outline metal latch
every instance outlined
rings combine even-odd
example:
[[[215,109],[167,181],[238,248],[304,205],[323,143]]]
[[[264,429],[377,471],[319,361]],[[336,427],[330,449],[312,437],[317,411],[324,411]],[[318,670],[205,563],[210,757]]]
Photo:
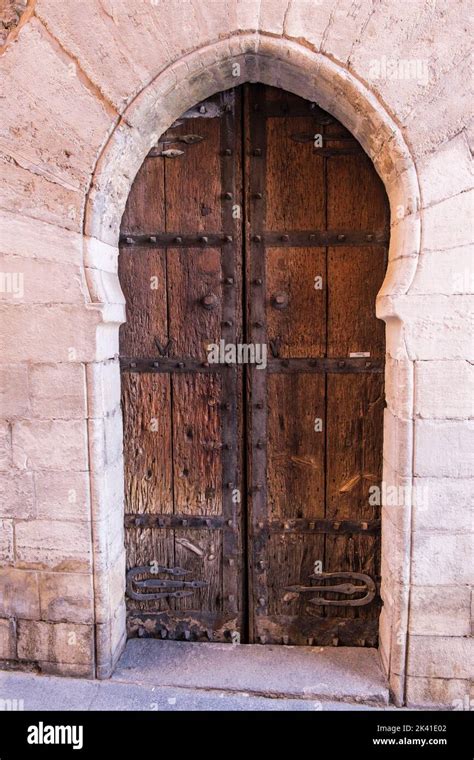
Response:
[[[126,578],[126,592],[128,597],[137,601],[150,601],[165,598],[182,598],[192,595],[196,589],[206,587],[209,582],[200,580],[181,580],[182,576],[186,575],[188,571],[180,567],[170,568],[162,566],[154,565],[152,571],[151,566],[139,566],[128,570]],[[180,579],[156,578],[156,574],[167,574]]]
[[[348,595],[365,592],[365,596],[351,599],[326,599],[321,596],[317,596],[312,599],[306,600],[311,604],[319,606],[363,606],[370,603],[374,599],[376,592],[376,586],[374,581],[366,574],[353,572],[341,572],[323,573],[314,574],[309,576],[310,580],[317,580],[342,578],[361,581],[363,585],[357,585],[353,583],[342,583],[334,585],[314,585],[306,586],[298,585],[286,587],[286,591],[297,593],[333,592]]]

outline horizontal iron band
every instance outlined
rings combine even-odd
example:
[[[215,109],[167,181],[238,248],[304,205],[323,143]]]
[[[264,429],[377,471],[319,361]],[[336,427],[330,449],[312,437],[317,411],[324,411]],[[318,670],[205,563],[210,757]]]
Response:
[[[184,528],[207,529],[220,529],[233,526],[233,521],[231,520],[231,526],[228,526],[228,521],[222,516],[205,516],[183,515],[153,514],[144,514],[136,515],[127,513],[125,516],[125,527],[160,528]]]
[[[349,374],[354,373],[384,373],[384,359],[371,360],[366,358],[321,358],[310,359],[303,358],[289,359],[268,359],[266,371],[272,373],[292,372]],[[226,364],[222,363],[210,364],[193,359],[147,358],[138,358],[120,357],[120,365],[121,371],[156,373],[190,373],[194,372],[207,373],[217,373],[234,369],[244,366],[244,364]],[[259,366],[248,363],[248,367]]]
[[[352,520],[308,519],[300,518],[302,519],[277,520],[269,521],[267,530],[271,533],[313,533],[336,534],[372,534],[380,532],[381,520],[356,521]],[[263,528],[258,528],[265,531],[265,523]]]
[[[303,231],[284,232],[278,231],[265,231],[260,235],[251,237],[253,242],[258,242],[271,247],[310,247],[379,245],[387,245],[389,241],[389,234],[387,230],[363,231],[352,231],[337,230],[319,231],[305,230]],[[165,247],[194,248],[218,247],[232,243],[234,239],[232,235],[219,232],[202,233],[197,235],[182,234],[173,232],[169,233],[155,232],[157,233],[121,235],[120,242],[121,247]]]

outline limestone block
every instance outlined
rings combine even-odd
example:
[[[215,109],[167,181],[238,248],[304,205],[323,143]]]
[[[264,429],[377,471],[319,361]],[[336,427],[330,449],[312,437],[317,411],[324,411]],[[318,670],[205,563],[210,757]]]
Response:
[[[34,474],[36,490],[37,514],[38,519],[48,521],[53,520],[70,521],[90,521],[89,473],[85,472],[76,472],[69,470],[65,472],[45,471],[38,471]]]
[[[429,361],[429,362],[415,362],[415,414],[420,417],[441,419],[474,417],[474,365],[467,361]]]
[[[100,417],[111,414],[115,411],[120,404],[121,396],[120,371],[119,363],[115,360],[101,362],[95,362],[91,363],[86,366],[86,371],[88,390],[88,417]]]
[[[101,318],[99,310],[75,305],[27,305],[19,304],[14,306],[8,305],[0,305],[0,320],[3,326],[2,339],[2,350],[12,363],[27,361],[36,363],[47,362],[90,361],[96,358],[98,340],[96,331]]]
[[[371,0],[360,0],[355,4],[350,0],[343,0],[332,5],[330,20],[323,32],[321,43],[321,50],[334,57],[343,63],[347,62],[355,42],[360,39],[361,34],[374,10]],[[319,0],[319,4],[314,2],[315,8],[323,16],[326,4]],[[308,24],[304,36],[311,41],[312,31]]]
[[[90,478],[92,499],[93,517],[94,520],[103,520],[112,516],[121,514],[123,508],[125,487],[124,482],[124,467],[123,458],[119,457],[115,462],[102,468],[93,471]]]
[[[27,416],[29,408],[28,379],[27,364],[3,364],[0,368],[0,416],[8,418]]]
[[[472,243],[472,223],[474,212],[474,190],[469,190],[435,204],[422,210],[423,230],[423,247],[428,250],[438,250],[457,247]]]
[[[16,659],[16,630],[14,621],[10,619],[0,619],[0,660],[11,660]]]
[[[337,13],[336,4],[333,0],[324,3],[319,0],[299,0],[299,2],[287,4],[286,9],[283,2],[283,11],[286,12],[284,19],[284,32],[288,37],[299,39],[304,38],[318,51],[321,47],[322,42],[325,38],[325,33],[334,14]],[[277,33],[282,32],[274,24],[274,28],[270,28],[267,30]],[[347,7],[344,18],[347,20]],[[266,28],[261,25],[262,30]]]
[[[94,606],[92,582],[92,576],[88,574],[56,573],[39,573],[39,588],[41,615],[41,620],[56,622],[92,623],[94,619]]]
[[[82,76],[76,61],[59,47],[46,32],[38,18],[33,17],[20,31],[16,44],[7,48],[2,60],[2,96],[8,99],[9,107],[2,118],[0,141],[4,153],[12,158],[29,172],[47,178],[49,186],[53,184],[72,191],[86,188],[98,153],[116,116],[116,112]],[[31,113],[35,113],[33,141],[31,137]],[[81,29],[91,26],[80,23]]]
[[[11,425],[7,422],[0,421],[0,472],[10,471],[12,465],[12,440]]]
[[[473,188],[474,176],[473,165],[466,134],[462,131],[431,154],[422,159],[418,164],[418,173],[422,198],[422,206],[426,207],[469,190]]]
[[[87,469],[87,436],[85,420],[27,420],[14,423],[12,436],[13,444],[13,454],[15,466],[32,470],[67,470],[79,471]]]
[[[412,568],[411,581],[416,586],[455,586],[472,583],[473,575],[473,555],[474,537],[472,533],[461,534],[442,532],[423,532],[414,533],[412,539]]]
[[[71,420],[72,419],[83,419],[86,415],[86,394],[85,369],[82,364],[65,363],[63,364],[42,364],[32,365],[29,372],[32,412],[34,416],[46,419],[50,418]]]
[[[414,472],[416,476],[465,478],[474,476],[474,421],[464,420],[451,420],[447,421],[416,419],[415,423],[414,448]]]
[[[473,670],[474,642],[473,638],[431,636],[411,636],[408,653],[408,675],[432,678],[469,679],[472,675]]]
[[[0,209],[0,252],[6,255],[17,256],[34,259],[39,259],[62,264],[80,267],[83,261],[81,235],[63,228],[30,217],[24,216],[25,212],[16,214]],[[48,196],[52,191],[48,190]]]
[[[2,565],[14,563],[14,548],[13,525],[13,520],[2,519],[0,522],[0,564]]]
[[[18,658],[22,660],[35,661],[39,660],[54,663],[81,665],[88,664],[93,661],[93,626],[68,623],[51,623],[40,621],[33,621],[19,620],[17,625],[18,637]]]
[[[470,589],[463,586],[414,586],[411,591],[410,601],[409,634],[432,636],[470,636]]]
[[[0,473],[0,517],[10,517],[20,519],[27,519],[34,516],[36,508],[33,475],[31,472],[12,470],[4,473]]]
[[[0,568],[0,616],[5,617],[19,617],[27,619],[38,619],[40,615],[38,580],[37,573],[10,567]]]
[[[25,522],[18,522],[15,527],[15,537],[17,564],[29,567],[74,573],[89,572],[91,563],[91,541],[90,526],[86,523],[76,523],[59,521],[36,520]]]
[[[473,710],[469,698],[469,681],[467,680],[448,678],[429,678],[408,676],[406,687],[406,706],[409,708],[436,707],[436,706],[456,710]]]
[[[81,269],[70,265],[61,265],[41,259],[32,259],[16,256],[0,255],[0,270],[2,281],[6,286],[5,291],[0,293],[0,300],[9,303],[70,303],[83,304],[87,299],[85,282]]]
[[[385,368],[385,396],[388,408],[393,415],[399,418],[406,419],[410,419],[413,415],[414,368],[414,363],[405,359],[397,360],[387,356]]]
[[[389,463],[401,476],[410,475],[412,467],[413,427],[413,422],[408,419],[402,419],[394,415],[389,409],[384,409],[384,455],[387,459]]]
[[[413,527],[415,531],[428,530],[433,531],[474,532],[474,514],[473,479],[431,477],[423,478],[415,477],[414,482],[414,488],[420,497],[413,507]]]
[[[421,251],[416,272],[410,287],[410,293],[417,294],[425,294],[434,293],[451,295],[460,294],[474,294],[474,248],[471,244],[451,249],[430,251]]]
[[[94,472],[100,471],[106,466],[114,463],[122,456],[123,444],[123,429],[121,409],[117,407],[115,411],[102,418],[95,418],[89,419],[88,424],[89,436],[91,448],[93,452],[91,467]]]

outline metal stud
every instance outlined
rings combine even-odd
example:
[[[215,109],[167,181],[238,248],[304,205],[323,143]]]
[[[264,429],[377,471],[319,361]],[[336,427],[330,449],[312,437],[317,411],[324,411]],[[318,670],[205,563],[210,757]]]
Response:
[[[230,235],[225,235],[224,237],[224,241],[229,243],[233,241],[233,237]]]
[[[202,104],[199,108],[199,113],[201,114],[205,114],[207,112],[207,108],[203,105]]]
[[[226,320],[221,323],[223,327],[231,327],[233,324],[234,323],[230,320]]]
[[[260,278],[256,278],[253,280],[253,284],[257,286],[261,286],[263,283],[262,279]]]
[[[262,150],[260,148],[256,148],[255,150],[254,148],[253,155],[256,157],[260,157],[262,154]]]
[[[367,241],[371,242],[374,238],[373,234],[368,234],[367,237]]]
[[[174,242],[178,244],[181,244],[183,242],[182,237],[178,236],[174,238]]]
[[[137,366],[136,363],[137,362],[130,362],[130,366],[131,368],[135,368]]]
[[[339,641],[338,637],[333,637],[332,641],[332,645],[336,647],[338,646],[339,642]]]
[[[263,196],[261,192],[256,192],[253,194],[253,198],[258,200],[263,198]]]
[[[154,361],[152,364],[152,365],[154,368],[158,368],[160,366],[159,363],[160,362]]]
[[[333,524],[333,528],[334,530],[338,530],[340,527],[340,523],[339,521],[335,521]]]
[[[255,486],[255,490],[257,491],[261,491],[263,487],[264,486],[260,483],[257,483]]]
[[[258,566],[260,569],[264,569],[265,565],[265,564],[264,560],[261,560],[258,562]]]
[[[234,278],[232,277],[227,277],[224,279],[224,283],[230,285],[232,285],[234,282]]]
[[[284,645],[288,645],[289,643],[289,637],[288,635],[284,635],[282,638],[282,641]]]
[[[223,195],[223,199],[227,200],[231,200],[232,198],[232,193],[228,192],[225,192]]]
[[[345,367],[345,361],[339,361],[338,363],[338,367],[342,368]]]
[[[226,148],[225,150],[224,148],[223,154],[226,156],[231,156],[232,154],[232,150],[230,148]]]
[[[152,243],[156,243],[157,241],[157,237],[155,236],[150,236],[149,238],[149,242]]]
[[[263,409],[263,405],[264,406],[262,402],[258,402],[255,404],[255,408],[259,409]]]
[[[312,241],[314,241],[316,239],[316,235],[312,233],[309,236],[309,240]]]
[[[254,242],[261,242],[261,235],[255,234],[252,239],[253,239]]]
[[[228,561],[229,566],[233,566],[234,564],[234,560],[233,558],[229,558]],[[230,522],[231,524],[231,521]]]
[[[159,528],[160,527],[164,527],[165,525],[165,520],[163,518],[159,518],[158,521]]]
[[[181,521],[181,525],[183,526],[187,526],[188,522],[188,520],[186,519],[182,519]]]
[[[257,321],[253,323],[253,324],[255,328],[261,328],[263,327],[263,323],[259,321]]]
[[[183,368],[185,367],[185,363],[183,362],[178,362],[177,365],[178,368]]]
[[[257,638],[259,638],[259,643],[264,644],[265,644],[266,640],[266,637],[262,635],[261,635]]]
[[[361,525],[362,530],[368,530],[368,526],[369,527],[367,522],[362,522]]]
[[[167,638],[168,634],[167,628],[163,627],[160,629],[160,635],[162,639],[163,639]]]
[[[233,594],[229,594],[227,598],[229,602],[233,602],[235,597],[234,596]]]
[[[183,633],[184,639],[187,641],[191,640],[190,639],[190,631],[186,629],[185,629]]]
[[[337,235],[337,240],[342,242],[343,241],[347,238],[346,237],[344,234],[341,234]]]
[[[207,244],[208,242],[208,237],[206,236],[201,236],[200,238],[200,242]]]
[[[365,362],[365,364],[366,368],[370,368],[372,365],[373,364],[369,361]]]
[[[227,482],[226,485],[227,489],[232,489],[234,484],[232,483],[234,482]]]
[[[266,600],[265,601],[265,597],[259,597],[258,601],[261,606],[263,606],[264,605]]]
[[[258,442],[257,440],[256,447],[258,449],[263,449],[264,447],[264,446],[263,442],[259,440]]]
[[[264,523],[262,522],[258,522],[258,528],[263,529],[264,527]]]
[[[315,638],[311,637],[307,639],[307,642],[309,646],[313,646],[314,640],[314,639]]]
[[[282,235],[280,239],[281,239],[281,241],[285,242],[289,241],[289,236],[287,234],[283,234],[285,235]]]
[[[126,239],[126,243],[129,244],[133,244],[134,242],[133,238],[131,237],[127,237]]]
[[[228,519],[230,520],[227,520],[227,525],[230,527],[234,526],[233,525],[233,523],[232,519]]]

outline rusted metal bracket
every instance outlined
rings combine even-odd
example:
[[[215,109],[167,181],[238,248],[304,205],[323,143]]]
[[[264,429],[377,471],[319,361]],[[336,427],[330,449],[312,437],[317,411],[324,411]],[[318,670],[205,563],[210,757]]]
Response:
[[[192,595],[197,588],[201,588],[208,585],[207,581],[198,580],[186,581],[181,579],[177,580],[157,578],[156,575],[161,573],[181,577],[189,572],[180,567],[170,568],[155,565],[151,570],[151,566],[140,566],[133,568],[127,572],[126,592],[128,597],[137,601],[151,601],[166,598],[180,598]],[[142,578],[139,576],[152,576],[153,577]],[[155,593],[154,589],[161,589]]]
[[[165,133],[158,141],[159,144],[182,143],[187,145],[191,145],[196,144],[204,140],[202,136],[195,134],[185,134],[185,135],[170,133]]]
[[[363,606],[368,604],[374,599],[376,592],[376,584],[368,575],[361,573],[340,571],[342,572],[324,573],[315,574],[308,576],[312,580],[318,580],[342,578],[361,581],[363,585],[358,585],[351,583],[342,583],[334,585],[314,585],[308,586],[298,585],[286,587],[285,590],[296,593],[306,593],[323,592],[340,593],[346,595],[365,592],[363,597],[352,599],[327,599],[321,596],[308,600],[308,603],[319,606]]]

